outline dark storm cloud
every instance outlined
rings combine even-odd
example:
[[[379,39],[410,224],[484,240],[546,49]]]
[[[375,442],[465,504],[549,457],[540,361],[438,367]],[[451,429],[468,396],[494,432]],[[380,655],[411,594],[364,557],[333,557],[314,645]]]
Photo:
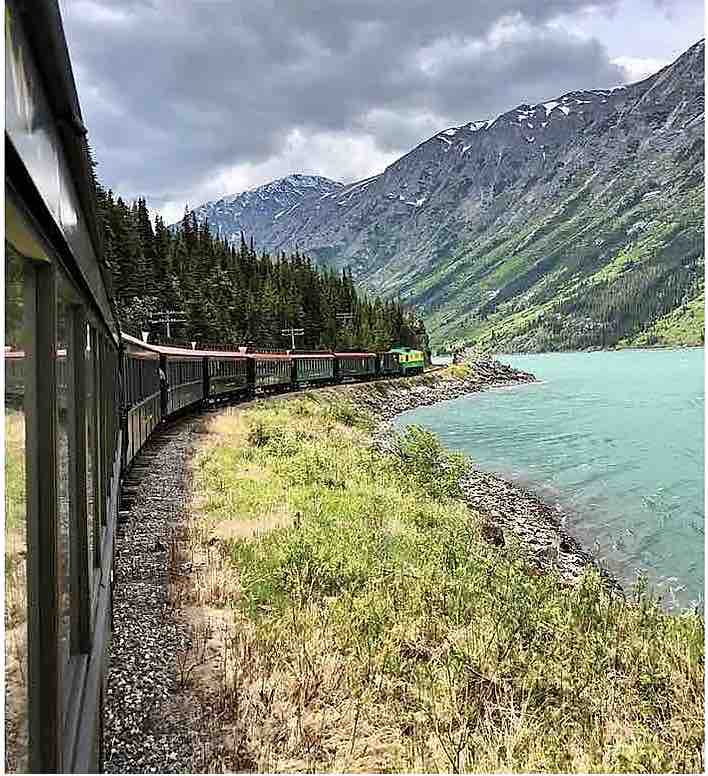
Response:
[[[404,151],[427,136],[430,123],[457,124],[498,114],[523,101],[538,101],[577,87],[597,87],[619,82],[621,73],[597,42],[579,39],[545,24],[559,15],[575,12],[590,4],[584,0],[449,0],[437,4],[426,0],[319,0],[310,2],[203,0],[191,3],[174,0],[126,3],[73,0],[63,10],[83,108],[103,180],[130,195],[145,193],[156,199],[187,197],[196,184],[240,163],[258,163],[280,154],[290,132],[371,135],[380,150]],[[592,5],[612,10],[616,0],[593,0]]]

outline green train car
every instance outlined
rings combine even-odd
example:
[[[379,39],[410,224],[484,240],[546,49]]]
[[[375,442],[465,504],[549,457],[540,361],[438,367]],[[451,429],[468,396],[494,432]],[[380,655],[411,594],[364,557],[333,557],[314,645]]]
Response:
[[[402,347],[400,348],[393,348],[387,352],[397,354],[399,359],[400,371],[402,375],[418,374],[423,372],[425,364],[423,351]]]

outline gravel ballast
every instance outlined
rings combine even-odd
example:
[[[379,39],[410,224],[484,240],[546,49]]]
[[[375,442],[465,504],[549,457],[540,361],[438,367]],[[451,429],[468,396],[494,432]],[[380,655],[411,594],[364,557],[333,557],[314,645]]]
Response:
[[[104,769],[108,772],[190,772],[194,742],[192,712],[179,690],[176,657],[189,641],[190,630],[171,601],[170,588],[177,576],[189,574],[189,565],[180,563],[174,548],[180,544],[187,526],[190,482],[189,463],[201,421],[196,417],[178,421],[146,445],[125,481],[116,544],[113,601],[113,629],[104,713]]]

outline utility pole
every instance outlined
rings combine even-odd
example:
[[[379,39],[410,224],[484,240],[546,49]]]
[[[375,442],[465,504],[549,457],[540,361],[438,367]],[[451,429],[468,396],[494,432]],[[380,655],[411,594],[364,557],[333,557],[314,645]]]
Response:
[[[158,313],[158,317],[150,320],[150,324],[159,324],[166,323],[166,334],[168,340],[171,336],[170,324],[183,323],[187,320],[185,311],[164,310]]]
[[[295,350],[295,336],[304,336],[304,328],[290,328],[286,328],[281,330],[281,334],[284,336],[291,336],[292,350]]]

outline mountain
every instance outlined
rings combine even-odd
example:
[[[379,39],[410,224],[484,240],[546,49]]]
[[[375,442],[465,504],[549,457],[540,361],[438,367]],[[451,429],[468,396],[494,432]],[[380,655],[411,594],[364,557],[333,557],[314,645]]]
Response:
[[[433,342],[439,346],[473,341],[488,349],[524,351],[701,341],[703,325],[704,44],[701,40],[670,65],[641,82],[615,89],[576,91],[536,105],[521,105],[491,120],[478,120],[438,133],[372,178],[304,196],[288,211],[259,220],[252,230],[257,243],[271,249],[299,248],[335,267],[351,266],[355,279],[379,293],[400,296],[422,308]]]
[[[342,184],[324,177],[298,174],[293,174],[248,191],[203,204],[194,211],[198,221],[202,223],[207,219],[213,234],[227,238],[232,242],[238,242],[242,231],[247,237],[252,235],[259,246],[263,243],[262,236],[266,235],[279,218],[291,216],[304,200],[331,194],[342,188]]]

